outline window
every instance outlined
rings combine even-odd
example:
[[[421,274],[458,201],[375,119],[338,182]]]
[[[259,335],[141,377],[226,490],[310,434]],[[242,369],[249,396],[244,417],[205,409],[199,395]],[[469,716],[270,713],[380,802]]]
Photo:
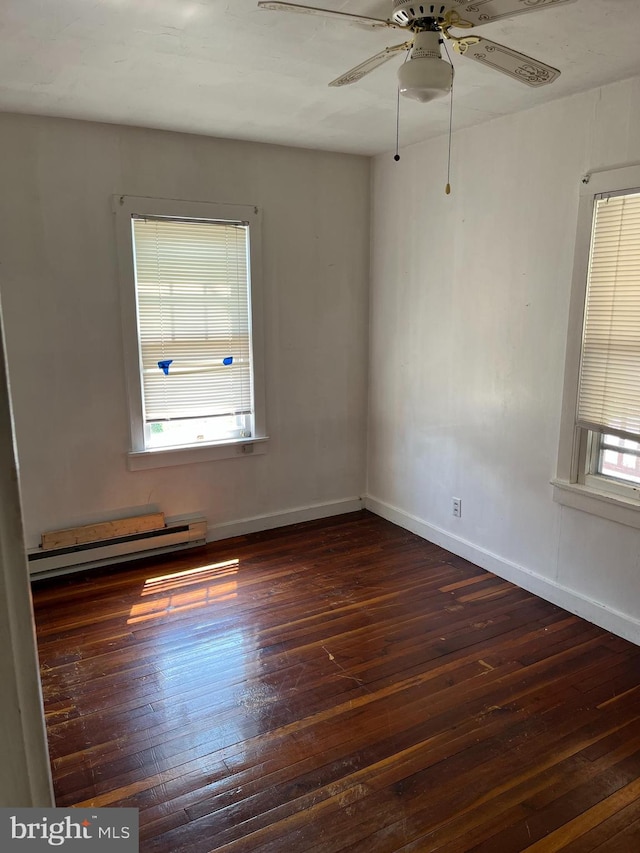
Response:
[[[595,473],[632,483],[640,483],[640,442],[604,433],[596,433],[596,442],[594,446],[596,456],[590,467]]]
[[[640,526],[640,167],[607,171],[586,177],[580,203],[574,278],[570,318],[560,452],[555,497],[561,502],[625,523]]]
[[[220,205],[127,197],[115,198],[122,291],[122,301],[132,445],[129,462],[131,468],[151,467],[261,452],[265,440],[260,322],[259,259],[260,224],[258,211],[253,207]]]

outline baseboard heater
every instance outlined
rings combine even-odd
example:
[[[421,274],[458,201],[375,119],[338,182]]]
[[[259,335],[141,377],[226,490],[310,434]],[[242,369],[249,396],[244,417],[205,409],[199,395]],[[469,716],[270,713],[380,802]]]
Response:
[[[71,572],[178,550],[206,544],[206,519],[199,517],[194,517],[175,521],[168,521],[161,528],[103,539],[96,541],[84,542],[45,549],[40,547],[28,550],[27,555],[30,576],[32,580],[63,574]]]

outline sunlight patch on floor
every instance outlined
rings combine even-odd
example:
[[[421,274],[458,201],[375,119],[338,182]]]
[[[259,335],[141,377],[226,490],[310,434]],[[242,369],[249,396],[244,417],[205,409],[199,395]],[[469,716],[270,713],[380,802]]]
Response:
[[[237,558],[188,570],[146,579],[140,598],[146,599],[132,607],[127,624],[133,624],[194,609],[230,600],[237,596],[237,582],[234,578],[238,571],[239,563]]]

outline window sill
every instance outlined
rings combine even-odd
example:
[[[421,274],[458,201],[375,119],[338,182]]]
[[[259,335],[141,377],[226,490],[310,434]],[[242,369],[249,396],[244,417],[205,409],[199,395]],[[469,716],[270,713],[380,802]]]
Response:
[[[600,491],[589,486],[556,479],[551,481],[554,488],[553,499],[560,504],[625,525],[640,528],[640,501],[610,492]]]
[[[225,459],[261,455],[266,453],[268,441],[267,437],[243,439],[226,442],[180,447],[159,448],[154,450],[136,451],[129,452],[127,456],[127,462],[129,470],[133,471],[200,463]]]

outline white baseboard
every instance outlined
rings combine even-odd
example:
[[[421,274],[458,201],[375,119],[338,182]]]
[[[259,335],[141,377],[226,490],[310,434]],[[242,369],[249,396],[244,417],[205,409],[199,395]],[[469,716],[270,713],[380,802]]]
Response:
[[[299,523],[357,511],[364,509],[364,503],[361,497],[301,507],[291,510],[243,519],[238,521],[209,525],[207,529],[207,541],[211,542]]]
[[[566,587],[445,531],[372,496],[365,496],[364,508],[424,538],[522,588],[600,627],[640,646],[640,621],[628,615],[585,597],[574,590]]]

